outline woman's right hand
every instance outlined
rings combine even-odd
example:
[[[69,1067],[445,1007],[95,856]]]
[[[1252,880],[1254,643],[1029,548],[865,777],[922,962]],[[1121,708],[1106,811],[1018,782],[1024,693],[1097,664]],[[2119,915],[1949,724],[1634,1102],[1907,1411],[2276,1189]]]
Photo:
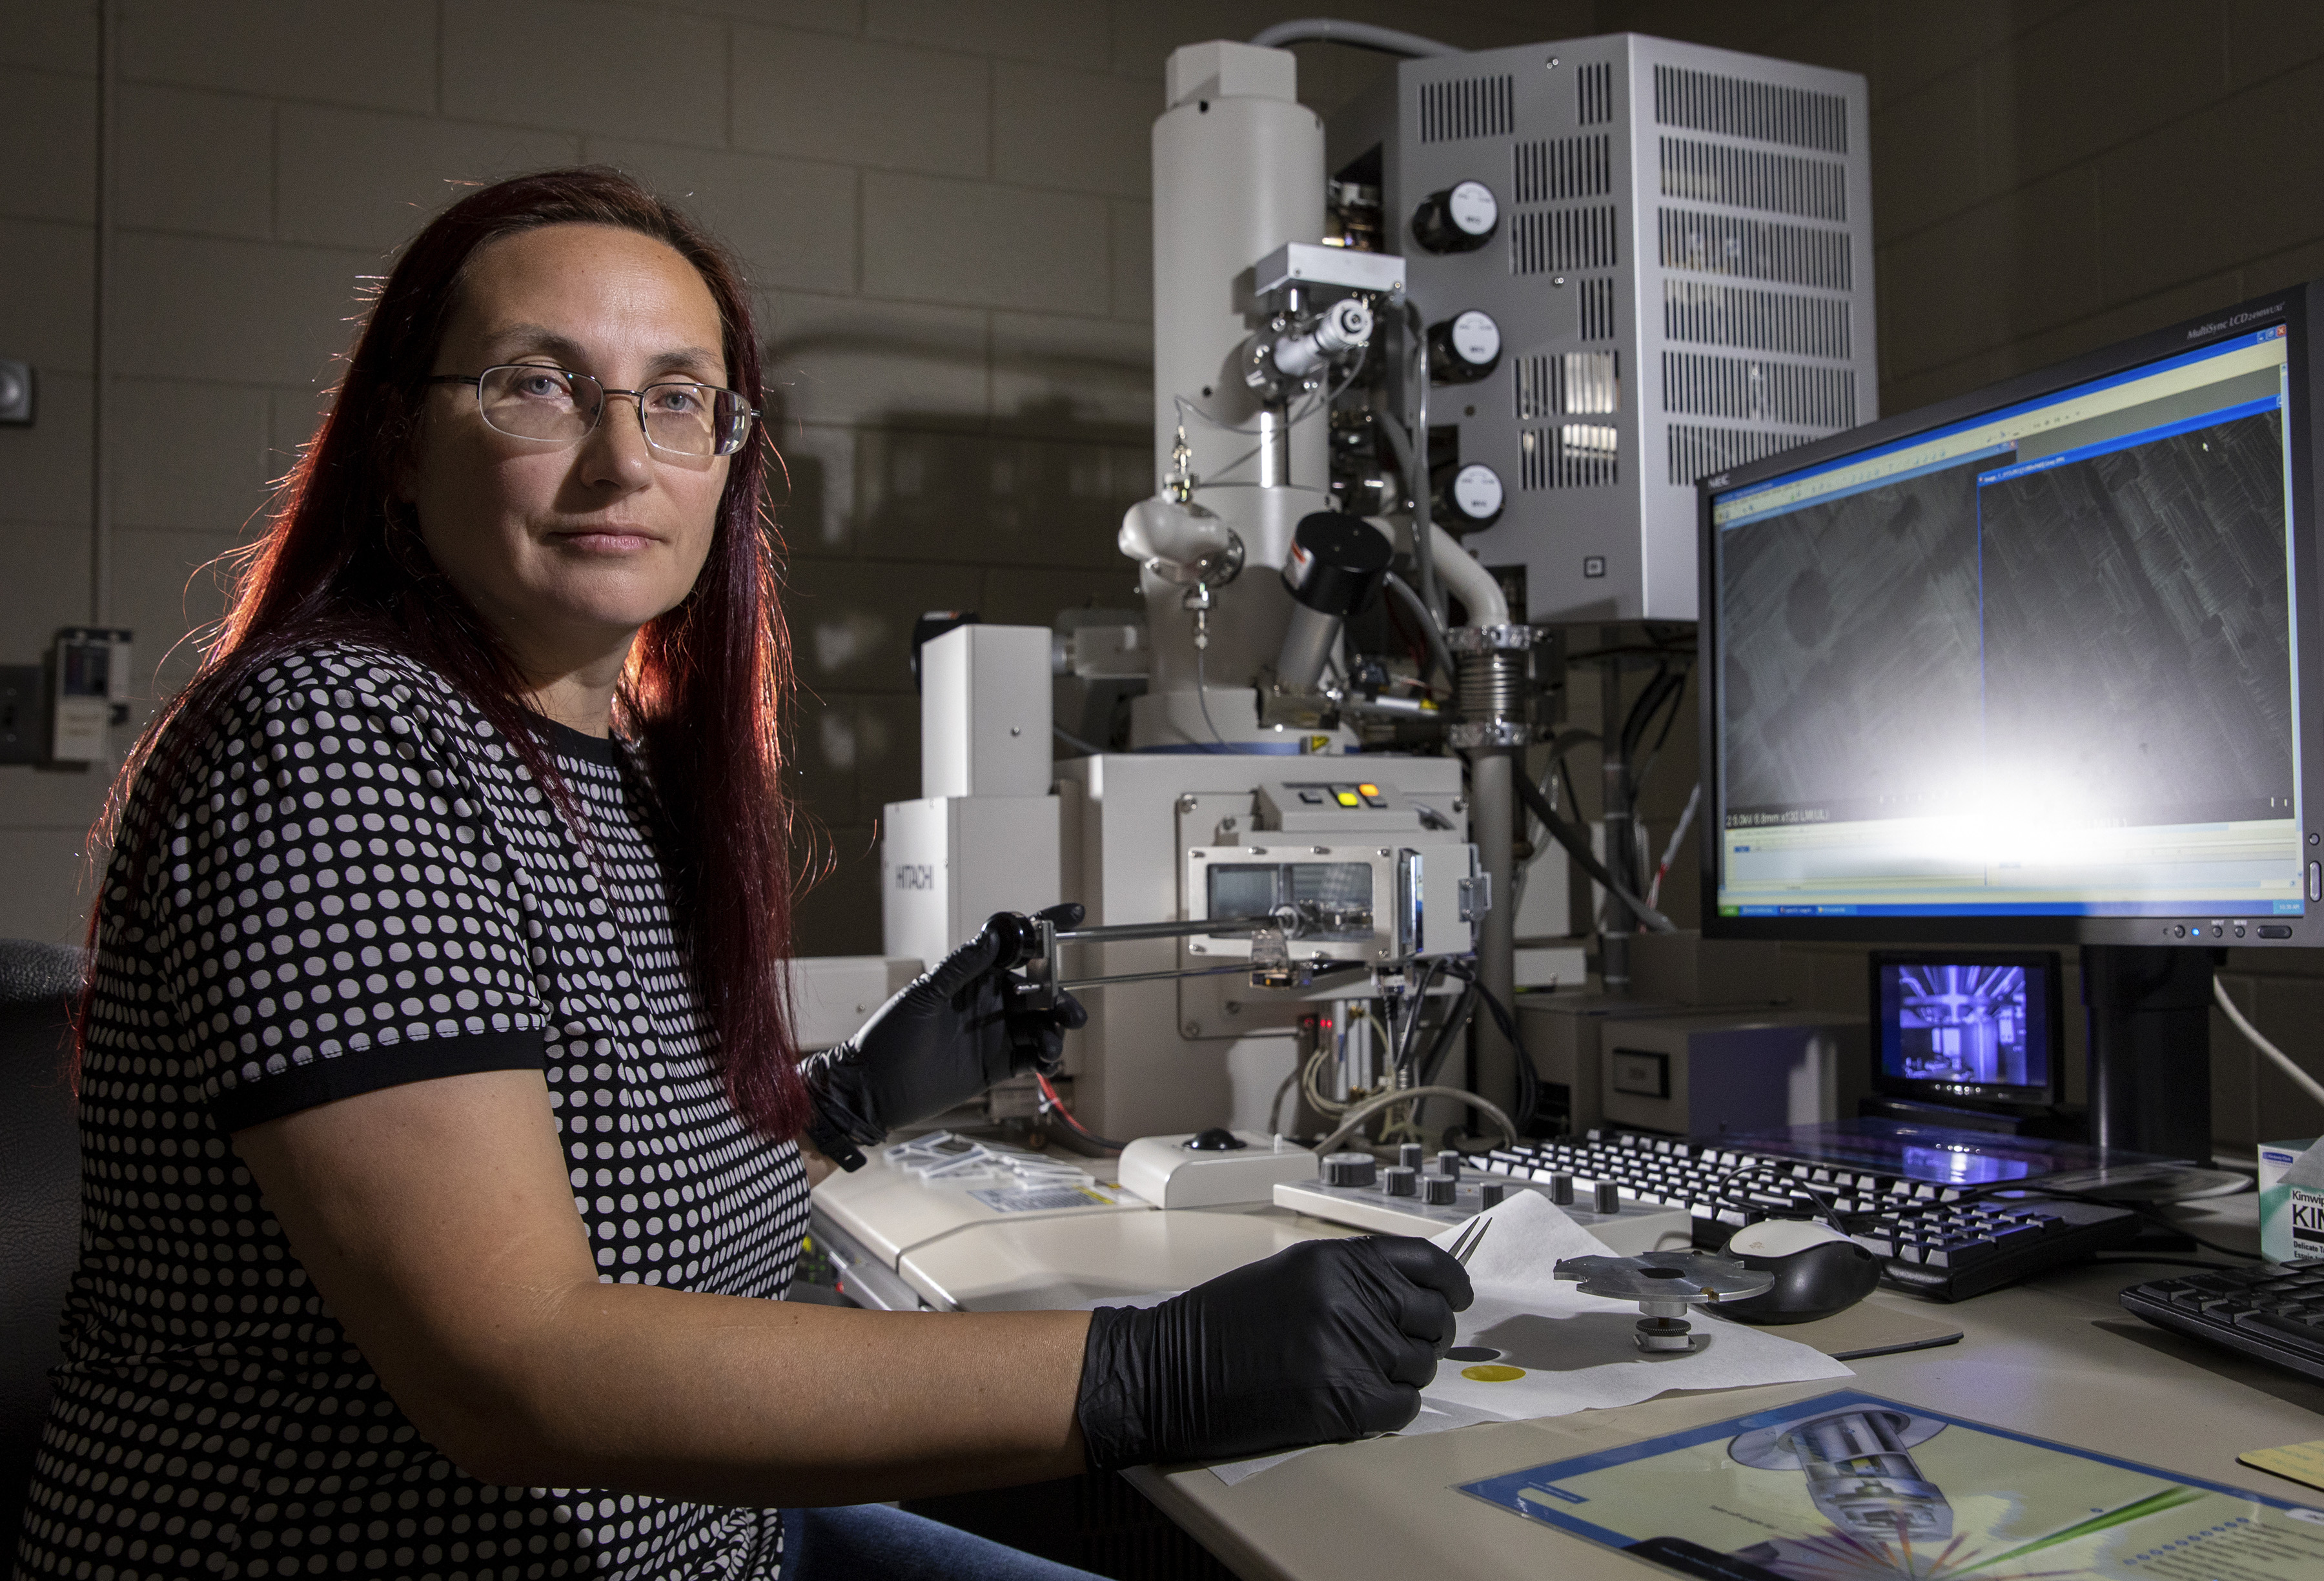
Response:
[[[1400,1428],[1418,1412],[1419,1392],[1453,1342],[1455,1313],[1470,1306],[1473,1291],[1459,1262],[1427,1241],[1394,1236],[1307,1242],[1220,1277],[1149,1309],[1101,1308],[1092,1315],[1076,1410],[1093,1468],[1109,1470],[1148,1462],[1239,1456]]]

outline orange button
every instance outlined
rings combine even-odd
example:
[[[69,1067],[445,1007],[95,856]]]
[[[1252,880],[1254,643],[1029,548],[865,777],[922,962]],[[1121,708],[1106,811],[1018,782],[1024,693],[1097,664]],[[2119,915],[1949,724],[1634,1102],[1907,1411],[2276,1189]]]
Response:
[[[1366,783],[1359,785],[1358,789],[1360,794],[1366,797],[1375,797],[1380,794],[1379,788],[1376,784]]]

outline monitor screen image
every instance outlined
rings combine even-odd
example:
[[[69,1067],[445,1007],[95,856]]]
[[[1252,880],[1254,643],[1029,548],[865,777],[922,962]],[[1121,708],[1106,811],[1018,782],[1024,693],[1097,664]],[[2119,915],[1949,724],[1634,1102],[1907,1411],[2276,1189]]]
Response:
[[[1711,757],[1711,903],[1719,918],[2168,917],[2238,920],[2304,916],[2299,636],[2294,608],[2291,342],[2283,320],[1902,436],[1885,423],[1858,449],[1828,440],[1814,463],[1706,491],[1707,745]],[[1997,1000],[1989,1021],[1931,1022],[1921,1059],[2006,1060],[2008,1014]]]
[[[1927,1092],[1961,1096],[2009,1097],[2052,1086],[2051,1011],[2047,974],[2022,964],[1882,961],[1874,964],[1879,999],[1879,1074],[1883,1088],[1915,1087]]]

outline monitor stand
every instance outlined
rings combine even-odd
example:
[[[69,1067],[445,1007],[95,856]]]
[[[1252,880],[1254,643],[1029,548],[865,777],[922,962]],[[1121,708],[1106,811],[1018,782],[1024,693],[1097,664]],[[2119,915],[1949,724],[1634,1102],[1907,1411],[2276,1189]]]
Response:
[[[2212,953],[2208,948],[2133,946],[2084,946],[2080,952],[2082,999],[2087,1010],[2089,1142],[2099,1149],[2157,1155],[2208,1167],[2211,1160],[2209,1040],[2213,976]]]
[[[1860,1118],[1885,1118],[1966,1131],[2063,1141],[2081,1141],[2089,1129],[2081,1114],[2042,1105],[1992,1104],[1979,1105],[1949,1104],[1891,1095],[1872,1095],[1860,1100],[1858,1112]]]

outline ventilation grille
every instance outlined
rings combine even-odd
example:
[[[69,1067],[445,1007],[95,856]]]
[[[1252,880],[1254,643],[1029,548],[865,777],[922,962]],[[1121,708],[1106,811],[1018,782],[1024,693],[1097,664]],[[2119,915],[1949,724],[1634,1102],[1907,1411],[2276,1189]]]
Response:
[[[1510,272],[1519,275],[1609,267],[1617,265],[1618,211],[1610,206],[1584,208],[1538,210],[1513,215],[1509,230]]]
[[[1686,352],[1665,352],[1662,361],[1665,411],[1836,430],[1855,424],[1855,375],[1852,369],[1721,356]]]
[[[1514,126],[1514,78],[1503,75],[1421,84],[1419,102],[1420,140],[1425,143],[1510,134]]]
[[[1667,428],[1669,480],[1674,485],[1691,486],[1700,478],[1765,458],[1804,441],[1803,436],[1739,429],[1726,429],[1673,423]]]
[[[1554,140],[1539,140],[1515,144],[1513,150],[1513,186],[1516,203],[1524,204],[1571,199],[1604,196],[1611,190],[1609,137],[1600,134]]]
[[[1561,415],[1609,415],[1618,411],[1618,352],[1609,350],[1533,356],[1517,360],[1514,366],[1516,415],[1520,422]]]
[[[1578,336],[1583,340],[1615,338],[1614,281],[1609,278],[1586,279],[1579,282]]]
[[[1609,123],[1613,119],[1611,63],[1599,62],[1579,66],[1576,74],[1577,123],[1585,125]]]
[[[1660,141],[1661,190],[1665,196],[1840,222],[1846,221],[1845,166],[1831,162],[1665,136]]]
[[[1567,424],[1521,432],[1520,488],[1526,491],[1604,487],[1618,484],[1618,431],[1612,425]]]
[[[1846,360],[1850,354],[1849,304],[1845,299],[1809,297],[1785,292],[1666,279],[1664,282],[1665,338],[1669,339]]]
[[[1850,290],[1851,272],[1848,233],[1664,207],[1659,211],[1660,256],[1663,266],[1841,291]]]
[[[1838,153],[1847,153],[1847,100],[1839,96],[1659,64],[1655,69],[1655,119],[1659,124]]]

